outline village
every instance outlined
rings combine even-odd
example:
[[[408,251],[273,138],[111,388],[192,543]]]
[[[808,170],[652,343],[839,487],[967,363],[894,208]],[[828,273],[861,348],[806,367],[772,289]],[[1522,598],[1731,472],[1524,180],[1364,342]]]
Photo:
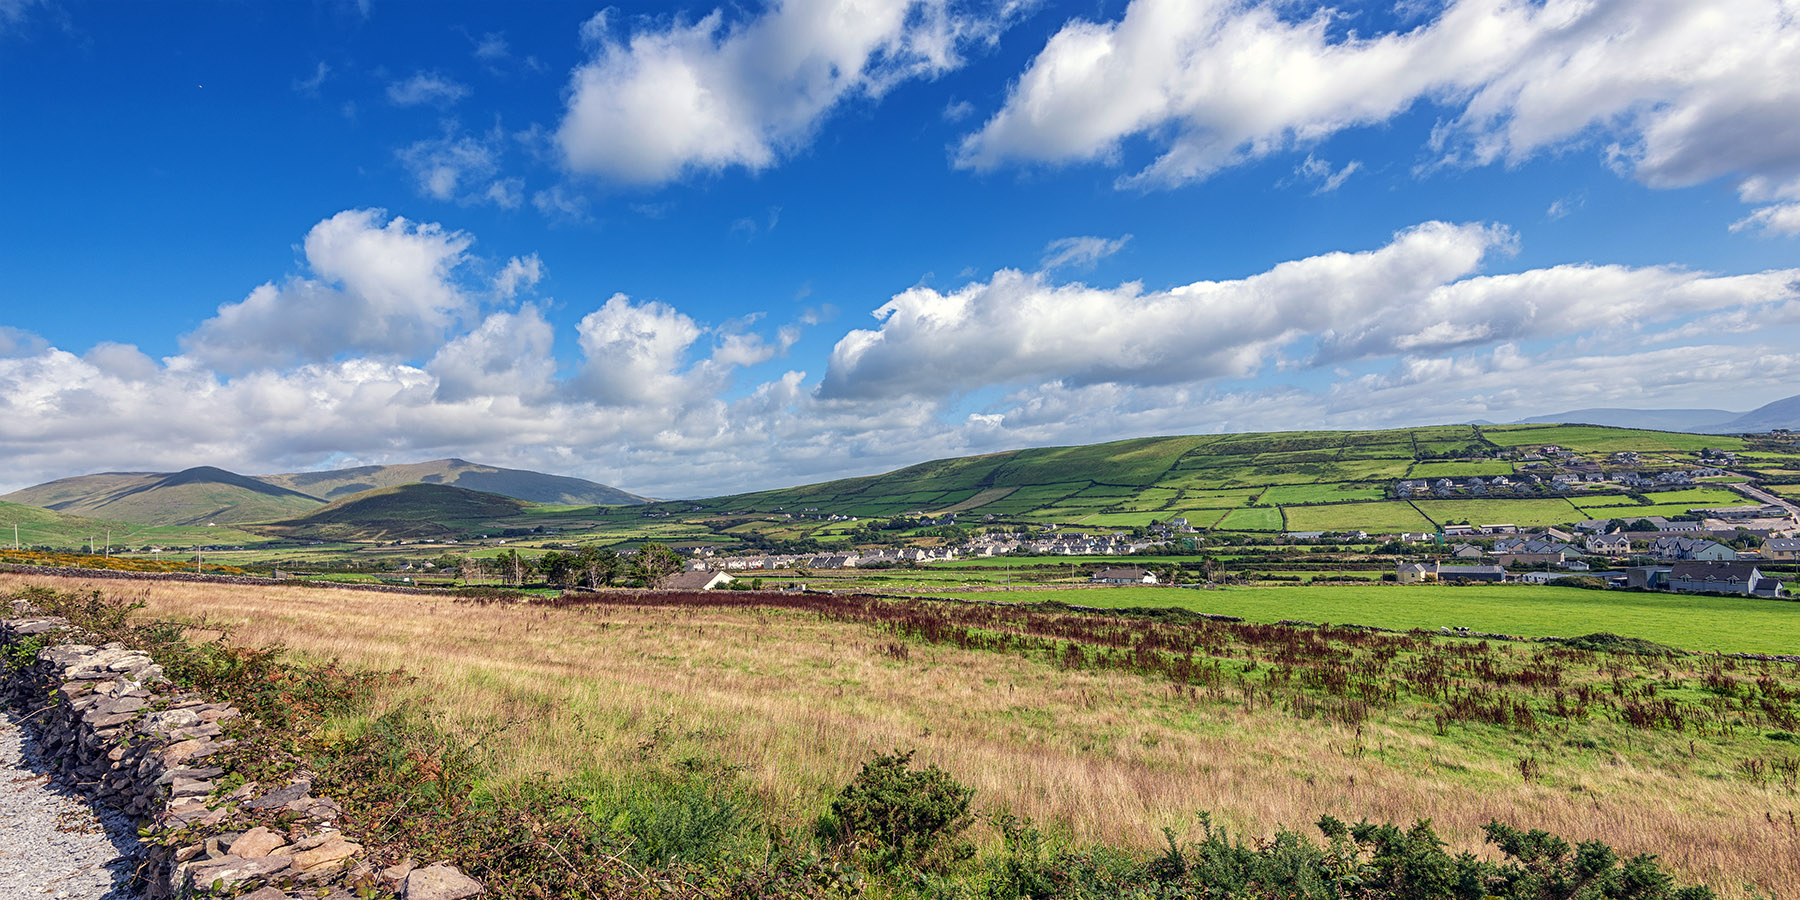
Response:
[[[1153,521],[1146,528],[1086,530],[1075,525],[995,523],[991,514],[965,540],[934,545],[836,549],[823,553],[725,555],[697,546],[686,568],[668,586],[704,590],[725,586],[740,577],[851,569],[909,568],[960,560],[1014,557],[1125,557],[1217,553],[1247,544],[1296,553],[1353,545],[1399,558],[1383,580],[1401,584],[1503,582],[1530,584],[1560,584],[1687,593],[1711,592],[1786,598],[1789,592],[1781,579],[1759,570],[1758,563],[1800,561],[1800,510],[1783,498],[1743,483],[1730,483],[1751,505],[1688,508],[1684,514],[1634,516],[1626,506],[1618,516],[1529,529],[1510,523],[1444,523],[1430,532],[1286,531],[1260,536],[1208,534],[1181,515]],[[1676,491],[1733,474],[1721,467],[1737,461],[1735,452],[1703,451],[1697,464],[1646,471],[1652,464],[1633,451],[1613,452],[1603,465],[1552,444],[1518,452],[1515,475],[1399,479],[1388,485],[1391,498],[1492,498],[1572,494],[1623,494],[1650,505],[1655,493]],[[1088,582],[1100,585],[1158,585],[1156,571],[1121,560],[1121,565],[1089,566]],[[956,528],[957,514],[915,512],[910,525]],[[777,514],[854,522],[857,518],[808,508]]]

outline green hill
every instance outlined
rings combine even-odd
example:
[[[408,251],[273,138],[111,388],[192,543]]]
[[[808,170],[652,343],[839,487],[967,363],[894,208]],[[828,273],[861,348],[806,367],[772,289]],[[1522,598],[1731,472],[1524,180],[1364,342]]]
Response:
[[[41,507],[62,513],[146,525],[183,526],[219,524],[228,525],[284,518],[321,506],[324,502],[316,497],[214,467],[204,466],[173,473],[108,473],[67,478],[13,492],[0,500]]]
[[[0,501],[0,547],[12,548],[16,529],[19,547],[46,546],[59,549],[86,549],[91,539],[98,546],[111,546],[116,550],[154,546],[171,548],[228,544],[235,545],[259,542],[264,539],[231,528],[186,526],[155,526],[80,517],[28,505]]]
[[[438,484],[415,483],[364,491],[336,501],[298,517],[254,527],[256,531],[295,539],[338,541],[378,541],[458,538],[486,530],[498,530],[489,523],[518,514],[531,504],[510,497]]]
[[[675,512],[818,518],[834,515],[876,518],[916,513],[958,513],[962,523],[996,520],[1123,528],[1183,517],[1196,527],[1249,531],[1430,531],[1447,522],[1507,522],[1526,527],[1629,514],[1670,515],[1674,506],[1731,506],[1747,501],[1720,486],[1692,487],[1662,509],[1640,504],[1614,485],[1558,493],[1547,482],[1568,462],[1535,458],[1550,443],[1580,455],[1572,464],[1618,469],[1610,454],[1628,450],[1641,454],[1628,468],[1650,472],[1693,465],[1700,449],[1743,450],[1740,438],[1588,426],[1542,425],[1498,426],[1452,425],[1380,431],[1281,432],[1143,438],[1083,446],[1038,448],[932,461],[888,473],[784,489],[658,505]],[[1394,497],[1396,480],[1513,476],[1517,484],[1477,494],[1458,489],[1449,496]]]
[[[616,488],[578,478],[484,465],[453,458],[420,463],[358,467],[338,470],[258,476],[261,481],[328,500],[333,500],[372,489],[416,483],[443,484],[470,490],[488,492],[540,504],[585,506],[639,504],[649,499]]]

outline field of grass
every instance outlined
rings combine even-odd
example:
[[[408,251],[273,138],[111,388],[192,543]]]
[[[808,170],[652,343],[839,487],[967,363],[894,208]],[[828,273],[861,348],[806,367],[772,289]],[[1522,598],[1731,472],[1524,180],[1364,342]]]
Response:
[[[1429,518],[1440,524],[1453,521],[1465,521],[1475,525],[1509,523],[1524,527],[1538,527],[1579,521],[1590,517],[1566,501],[1559,499],[1536,499],[1520,500],[1507,499],[1503,500],[1415,500],[1414,505]]]
[[[1288,531],[1336,531],[1361,530],[1376,533],[1417,532],[1434,530],[1432,524],[1406,502],[1374,502],[1315,506],[1290,506],[1284,508]]]
[[[1272,505],[1285,505],[1303,503],[1337,503],[1381,499],[1386,492],[1379,486],[1355,482],[1308,484],[1270,487],[1263,495],[1262,502]]]
[[[1690,509],[1694,508],[1693,504],[1682,503],[1672,505],[1583,507],[1588,518],[1605,519],[1615,518],[1627,521],[1650,516],[1673,517],[1687,514]]]
[[[1029,599],[1114,608],[1162,606],[1243,617],[1252,621],[1274,622],[1286,619],[1366,625],[1400,629],[1454,627],[1532,637],[1577,635],[1605,631],[1701,651],[1790,653],[1800,645],[1800,602],[1617,591],[1526,585],[1383,585],[1308,587],[1228,587],[1212,590],[1159,587],[1125,587],[1030,593]]]
[[[312,658],[337,658],[352,666],[403,670],[417,680],[386,682],[376,710],[415,708],[481,745],[490,784],[542,773],[579,784],[607,785],[684,759],[742,789],[783,828],[803,829],[866,759],[901,745],[975,789],[978,809],[1027,815],[1051,832],[1149,850],[1160,845],[1163,825],[1189,836],[1202,809],[1218,824],[1256,839],[1282,826],[1304,828],[1324,812],[1350,821],[1431,819],[1453,851],[1481,849],[1480,827],[1494,817],[1575,840],[1604,839],[1626,854],[1654,851],[1682,878],[1707,880],[1733,900],[1750,888],[1773,897],[1800,891],[1800,875],[1790,865],[1800,839],[1784,822],[1800,801],[1777,785],[1738,776],[1741,761],[1785,750],[1752,728],[1704,735],[1631,728],[1609,716],[1551,717],[1530,728],[1431,718],[1436,700],[1352,679],[1351,690],[1374,692],[1356,704],[1305,688],[1293,670],[1329,676],[1335,652],[1374,661],[1356,633],[1312,632],[1309,641],[1197,623],[1114,622],[1054,614],[986,634],[1081,634],[1096,627],[1153,629],[1164,641],[1202,633],[1219,655],[1187,685],[1130,668],[1131,653],[1108,656],[1104,642],[1076,655],[1034,652],[1018,640],[989,649],[931,640],[873,619],[810,612],[820,598],[795,598],[796,607],[601,602],[568,608],[456,604],[441,598],[278,587],[133,584],[148,617],[211,622],[251,645],[285,644]],[[1538,671],[1553,663],[1566,681],[1603,686],[1612,671],[1633,691],[1650,684],[1686,708],[1705,709],[1698,662],[1543,656],[1534,648],[1499,645],[1481,658],[1503,671]],[[1412,679],[1475,651],[1474,642],[1403,639],[1391,670]],[[1014,621],[1005,609],[927,604],[903,615],[958,614],[980,621]],[[80,582],[0,574],[0,588]],[[991,852],[998,836],[983,823],[971,835]],[[1526,702],[1547,709],[1548,693],[1525,693]],[[1784,684],[1800,671],[1763,667]],[[1311,639],[1336,649],[1313,661]],[[1757,673],[1740,671],[1721,676],[1738,685]]]
[[[1663,506],[1685,505],[1691,507],[1725,507],[1757,504],[1740,494],[1729,489],[1707,488],[1694,488],[1674,491],[1656,492],[1645,494],[1654,505]],[[1637,505],[1635,500],[1625,495],[1611,495],[1606,497],[1578,498],[1576,502],[1584,508]]]
[[[1490,477],[1497,475],[1511,475],[1515,471],[1512,463],[1504,461],[1417,461],[1405,475],[1410,478],[1462,478],[1474,476]]]
[[[1483,427],[1482,434],[1488,441],[1503,447],[1530,446],[1552,444],[1579,452],[1632,450],[1640,452],[1689,452],[1709,448],[1724,450],[1742,450],[1745,441],[1737,437],[1691,434],[1581,425],[1517,425]]]
[[[1277,508],[1265,507],[1256,507],[1231,510],[1221,519],[1216,527],[1223,530],[1258,531],[1279,531],[1283,529],[1283,520],[1281,511]]]
[[[154,526],[72,516],[38,507],[0,501],[0,544],[11,548],[16,534],[20,547],[43,545],[59,548],[85,548],[91,538],[97,547],[105,545],[109,539],[113,548],[136,548],[145,544],[165,547],[228,544],[254,544],[267,542],[269,538],[226,527],[184,526]]]

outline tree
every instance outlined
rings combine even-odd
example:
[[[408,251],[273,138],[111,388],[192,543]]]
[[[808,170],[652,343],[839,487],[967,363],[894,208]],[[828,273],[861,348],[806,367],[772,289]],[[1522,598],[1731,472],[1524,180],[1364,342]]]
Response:
[[[668,578],[681,571],[683,564],[680,554],[666,546],[653,541],[642,546],[632,561],[632,575],[646,587],[653,590],[660,589]]]
[[[620,572],[621,561],[617,553],[609,548],[603,550],[592,544],[581,546],[578,557],[586,586],[595,589],[613,584]]]
[[[511,586],[516,587],[523,585],[525,572],[531,566],[513,549],[508,549],[500,553],[496,558],[496,564],[501,575],[506,578]]]
[[[576,554],[552,551],[544,554],[538,559],[536,565],[539,572],[543,574],[547,583],[553,586],[566,588],[576,586],[582,573],[579,558]]]

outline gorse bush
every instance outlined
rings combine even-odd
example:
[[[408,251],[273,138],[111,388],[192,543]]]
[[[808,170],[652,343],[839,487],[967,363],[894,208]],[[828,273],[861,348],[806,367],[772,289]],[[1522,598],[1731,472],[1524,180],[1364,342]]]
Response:
[[[972,856],[973,848],[958,839],[972,821],[969,810],[974,792],[934,765],[915,770],[911,766],[914,750],[881,755],[865,763],[856,778],[832,801],[829,813],[820,820],[818,834],[829,843],[854,846],[863,850],[877,870],[892,870],[905,867],[939,869]]]
[[[1317,823],[1326,840],[1320,844],[1293,830],[1280,830],[1271,840],[1239,841],[1201,815],[1202,838],[1182,844],[1166,829],[1166,850],[1140,862],[1110,847],[1055,847],[1027,821],[1007,817],[996,822],[1004,837],[1002,852],[985,863],[977,881],[954,893],[991,900],[1114,900],[1118,898],[1278,898],[1292,900],[1712,900],[1712,892],[1703,887],[1677,887],[1651,855],[1622,860],[1604,842],[1587,842],[1574,846],[1541,831],[1521,831],[1496,822],[1487,826],[1487,838],[1505,856],[1501,862],[1484,861],[1469,853],[1450,854],[1429,821],[1421,820],[1404,829],[1392,824],[1347,824],[1326,815]]]

